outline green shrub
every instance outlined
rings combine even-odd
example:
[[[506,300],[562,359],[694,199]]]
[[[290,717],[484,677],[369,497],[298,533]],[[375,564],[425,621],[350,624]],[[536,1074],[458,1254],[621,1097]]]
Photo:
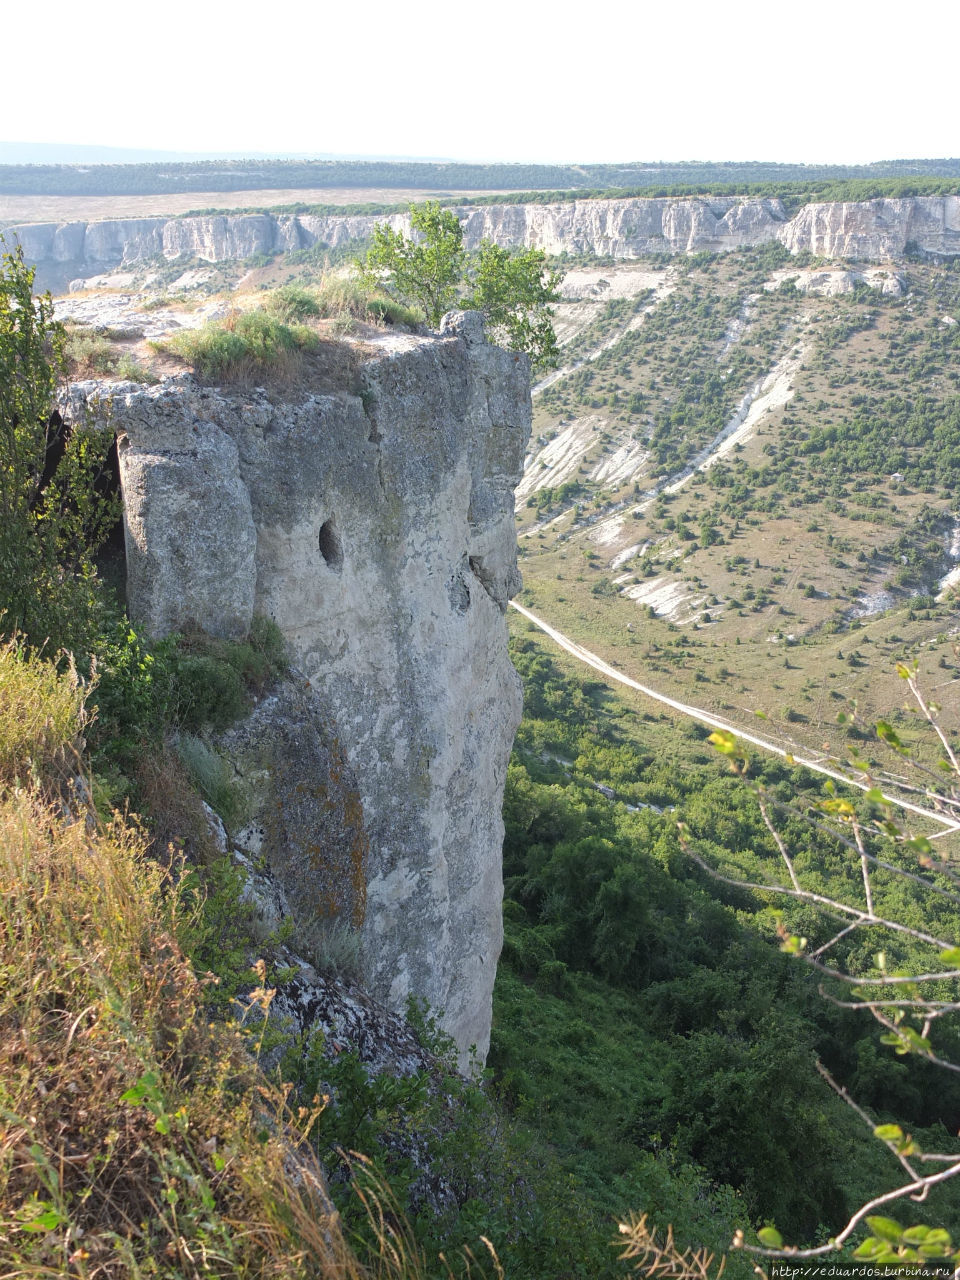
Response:
[[[54,406],[64,361],[64,328],[55,321],[50,294],[38,299],[32,293],[34,274],[20,252],[2,254],[0,265],[0,560],[0,634],[22,633],[28,643],[55,651],[61,647],[84,651],[96,624],[98,596],[94,555],[117,518],[117,504],[98,495],[98,483],[112,441],[108,433],[83,423],[64,426]]]
[[[185,654],[180,656],[176,666],[176,692],[175,719],[183,727],[193,730],[209,725],[216,729],[225,728],[243,714],[246,706],[243,684],[239,673],[230,665],[209,654]]]
[[[289,325],[262,310],[231,315],[222,320],[211,322],[199,329],[181,331],[156,343],[158,349],[169,351],[190,362],[202,377],[239,381],[266,374],[281,378],[296,376],[304,353],[316,349],[320,340],[314,331],[300,324]]]
[[[322,279],[314,295],[320,308],[320,313],[324,318],[345,321],[351,319],[378,324],[398,325],[415,328],[422,322],[423,316],[415,310],[394,301],[357,278],[338,275],[328,275]]]
[[[264,302],[264,309],[284,323],[301,322],[307,319],[320,317],[323,313],[322,309],[315,293],[299,285],[289,284],[271,291]]]
[[[117,616],[101,630],[94,666],[98,681],[94,699],[98,710],[90,738],[98,770],[131,765],[141,742],[159,742],[171,727],[189,731],[225,727],[246,711],[248,694],[260,695],[287,667],[285,641],[277,625],[270,618],[254,617],[247,641],[230,641],[196,633],[148,643],[125,618]]]
[[[103,333],[94,329],[77,327],[69,329],[66,336],[65,353],[73,374],[80,376],[102,375],[112,371],[114,363],[114,351],[111,343]]]
[[[202,797],[222,820],[228,829],[234,830],[242,825],[248,814],[248,806],[244,797],[234,779],[230,765],[223,757],[200,738],[192,734],[182,733],[176,740],[174,749],[190,778]]]
[[[136,361],[132,355],[126,353],[119,356],[113,364],[112,373],[118,378],[129,381],[150,385],[156,384],[159,380],[157,376]]]

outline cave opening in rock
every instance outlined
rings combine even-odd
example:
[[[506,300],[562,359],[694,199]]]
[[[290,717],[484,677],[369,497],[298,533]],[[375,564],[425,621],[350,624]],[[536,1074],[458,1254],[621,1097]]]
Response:
[[[127,560],[117,442],[115,437],[96,483],[96,492],[100,498],[117,502],[117,518],[110,528],[96,555],[96,565],[99,578],[116,593],[119,600],[125,604],[127,599]]]
[[[319,549],[325,563],[335,572],[339,573],[343,565],[343,552],[341,540],[332,517],[322,524],[319,533]]]

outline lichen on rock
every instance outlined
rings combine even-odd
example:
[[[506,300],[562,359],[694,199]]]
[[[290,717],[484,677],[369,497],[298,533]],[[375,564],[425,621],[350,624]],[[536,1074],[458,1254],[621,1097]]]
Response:
[[[504,610],[519,586],[512,505],[530,426],[529,373],[525,357],[486,345],[479,316],[447,316],[439,336],[397,338],[367,347],[354,384],[322,395],[307,388],[283,400],[264,390],[226,392],[182,377],[151,387],[115,386],[109,391],[111,423],[117,431],[127,537],[128,595],[132,616],[156,636],[194,625],[216,635],[243,635],[256,611],[275,618],[289,644],[304,685],[274,695],[234,735],[238,765],[276,808],[262,821],[268,860],[298,914],[344,914],[361,930],[363,978],[372,995],[399,1011],[413,994],[435,1010],[467,1063],[473,1045],[483,1058],[488,1048],[492,989],[502,936],[501,803],[507,762],[522,703],[519,682],[507,655]],[[106,389],[88,383],[74,389],[74,399],[104,403]]]

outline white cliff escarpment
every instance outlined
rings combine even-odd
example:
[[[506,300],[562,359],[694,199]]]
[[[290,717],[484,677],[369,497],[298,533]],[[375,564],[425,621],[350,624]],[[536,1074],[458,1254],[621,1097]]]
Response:
[[[507,655],[504,609],[519,586],[512,504],[531,422],[527,360],[485,344],[478,315],[450,316],[440,336],[365,350],[342,391],[277,399],[264,391],[225,393],[180,377],[156,386],[78,384],[73,396],[108,407],[117,437],[125,511],[130,611],[155,635],[196,624],[215,634],[243,634],[256,612],[277,620],[310,687],[281,689],[227,744],[256,797],[257,816],[240,840],[269,863],[301,921],[338,915],[361,930],[364,983],[374,996],[400,1011],[411,994],[429,1002],[466,1057],[472,1044],[484,1056],[489,1040],[492,988],[501,941],[501,802],[507,762],[521,708],[520,684]]]
[[[539,247],[549,253],[586,253],[628,258],[651,253],[717,252],[778,241],[794,253],[806,250],[820,257],[894,261],[911,245],[926,253],[960,254],[960,196],[947,195],[806,205],[791,219],[778,199],[738,197],[587,199],[547,204],[500,204],[458,208],[468,249],[486,239],[503,246]],[[368,238],[377,221],[409,231],[408,215],[333,215],[248,213],[83,222],[22,224],[5,228],[6,238],[19,240],[27,258],[39,267],[41,280],[60,288],[73,276],[79,279],[161,257],[171,260],[184,256],[213,263],[318,246],[336,248]]]

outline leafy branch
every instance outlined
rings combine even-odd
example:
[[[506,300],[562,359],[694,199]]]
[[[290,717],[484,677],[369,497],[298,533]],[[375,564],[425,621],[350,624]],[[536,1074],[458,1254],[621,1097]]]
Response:
[[[729,731],[717,731],[709,739],[756,795],[762,819],[784,874],[758,880],[725,873],[696,849],[689,831],[681,824],[681,843],[693,862],[721,883],[809,906],[836,922],[824,941],[811,949],[808,938],[790,929],[785,910],[773,911],[782,952],[799,957],[829,983],[847,986],[846,998],[822,983],[819,993],[840,1008],[867,1011],[883,1029],[880,1039],[901,1056],[916,1055],[947,1071],[960,1072],[960,1064],[936,1049],[930,1037],[940,1020],[959,1011],[960,947],[956,938],[944,937],[904,916],[894,890],[898,882],[957,903],[955,862],[930,841],[957,836],[953,823],[929,836],[910,832],[902,815],[917,816],[918,806],[889,797],[877,785],[877,768],[857,756],[835,765],[864,795],[859,807],[839,793],[833,780],[825,784],[826,796],[803,808],[795,801],[786,804],[749,776],[750,760],[741,742]],[[730,1247],[763,1258],[814,1258],[841,1250],[864,1224],[869,1232],[853,1256],[884,1266],[947,1260],[960,1269],[960,1247],[941,1226],[905,1226],[876,1212],[901,1201],[925,1202],[932,1190],[960,1175],[960,1153],[923,1151],[898,1123],[877,1125],[819,1061],[818,1073],[900,1163],[908,1180],[862,1203],[828,1242],[805,1248],[786,1244],[774,1226],[758,1231],[759,1244],[748,1243],[743,1230],[738,1230]],[[875,726],[878,743],[898,757],[904,776],[884,775],[908,794],[923,794],[932,818],[960,807],[960,760],[938,718],[938,708],[922,693],[915,664],[897,666],[915,705],[945,754],[938,772],[920,764],[889,722],[881,721]],[[830,834],[851,866],[845,893],[823,887],[820,874],[799,864],[784,833],[784,818],[799,818],[820,835]],[[884,950],[872,952],[872,968],[853,961],[852,936],[864,929],[879,929],[935,955],[943,969],[909,951],[910,964],[891,962]],[[919,785],[909,782],[914,773],[922,777]]]

